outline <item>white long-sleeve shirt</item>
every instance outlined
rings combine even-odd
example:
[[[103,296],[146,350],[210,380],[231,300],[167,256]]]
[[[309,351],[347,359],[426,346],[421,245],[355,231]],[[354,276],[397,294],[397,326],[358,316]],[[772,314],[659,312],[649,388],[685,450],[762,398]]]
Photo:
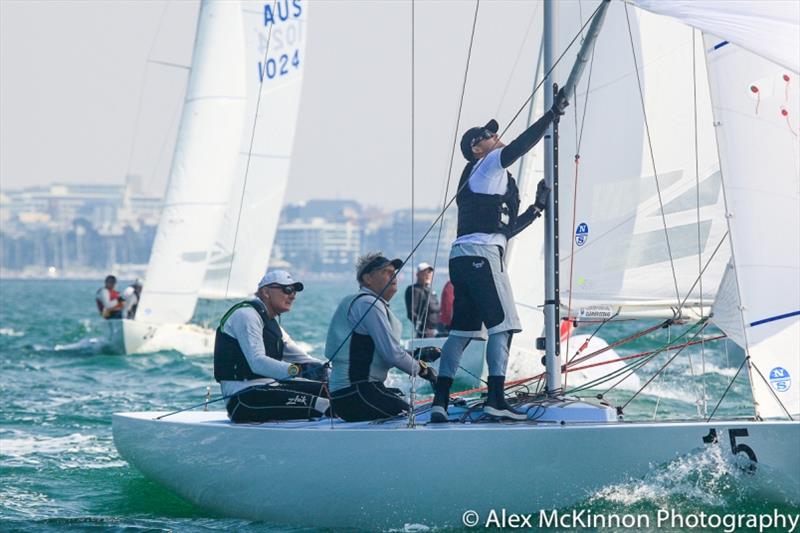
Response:
[[[223,332],[231,336],[237,340],[248,364],[253,372],[267,377],[245,381],[220,381],[222,394],[227,397],[253,385],[274,383],[275,379],[285,379],[289,378],[288,370],[291,364],[298,363],[322,362],[307,354],[289,335],[281,326],[284,345],[283,359],[279,361],[266,355],[263,337],[263,331],[264,323],[257,311],[249,306],[243,306],[232,313],[224,325]]]

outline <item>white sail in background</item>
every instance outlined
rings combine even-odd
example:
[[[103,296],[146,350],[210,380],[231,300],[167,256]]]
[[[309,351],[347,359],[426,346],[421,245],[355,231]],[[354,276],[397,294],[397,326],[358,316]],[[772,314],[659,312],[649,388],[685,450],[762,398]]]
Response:
[[[796,74],[800,74],[800,34],[797,29],[800,24],[800,2],[793,0],[763,0],[753,1],[731,0],[628,0],[642,9],[676,18],[693,27],[719,36],[718,42],[727,41],[791,70]]]
[[[162,214],[147,270],[146,283],[135,320],[158,324],[187,322],[193,315],[201,283],[206,271],[208,252],[217,233],[226,206],[240,142],[245,102],[243,36],[239,1],[219,0],[206,0],[201,5],[190,76]]]
[[[726,231],[713,126],[700,38],[696,44],[696,74],[693,78],[692,28],[663,17],[629,8],[630,34],[624,3],[613,3],[608,10],[605,26],[596,43],[593,56],[560,123],[559,144],[560,289],[562,306],[569,305],[571,275],[572,315],[587,318],[608,318],[621,306],[647,306],[676,308],[684,298],[700,299],[699,285],[688,294],[714,249],[724,243],[703,275],[703,298],[710,302],[730,256],[723,237]],[[558,2],[558,48],[563,49],[593,11],[578,3]],[[565,80],[573,63],[563,61],[554,79]],[[634,50],[642,87],[640,94],[633,56]],[[699,144],[695,151],[695,111]],[[581,154],[577,168],[573,160],[576,153]],[[694,102],[695,76],[697,92],[696,110]]]
[[[286,188],[302,84],[309,3],[303,0],[285,1],[247,0],[241,3],[245,36],[247,104],[232,192],[222,225],[218,231],[201,292],[201,297],[218,298],[242,297],[253,292],[257,281],[267,266]]]
[[[798,140],[800,105],[799,78],[788,69],[716,37],[706,35],[705,43],[725,196],[727,206],[733,259],[721,287],[714,308],[714,322],[751,356],[750,379],[758,416],[766,418],[800,414],[800,251],[800,144]]]

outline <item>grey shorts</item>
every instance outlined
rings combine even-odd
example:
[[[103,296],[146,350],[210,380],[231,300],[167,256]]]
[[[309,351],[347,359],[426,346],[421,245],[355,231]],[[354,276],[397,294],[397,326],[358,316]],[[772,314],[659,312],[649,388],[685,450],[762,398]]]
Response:
[[[516,308],[509,277],[502,260],[501,248],[493,245],[467,244],[457,244],[452,247],[449,261],[450,277],[454,287],[453,316],[450,335],[475,338],[485,338],[485,329],[490,334],[507,331],[521,332],[521,324]]]

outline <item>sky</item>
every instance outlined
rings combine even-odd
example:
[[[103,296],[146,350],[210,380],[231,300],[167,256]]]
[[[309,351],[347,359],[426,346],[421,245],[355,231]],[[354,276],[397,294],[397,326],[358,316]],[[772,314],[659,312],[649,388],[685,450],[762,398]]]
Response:
[[[521,132],[528,116],[524,104],[531,91],[541,31],[541,1],[484,1],[480,5],[460,121],[459,108],[475,7],[475,1],[447,0],[414,3],[407,0],[309,1],[305,72],[286,202],[323,198],[353,199],[387,209],[441,206],[448,177],[457,181],[464,163],[454,142],[466,128],[497,118],[503,128],[523,108],[506,136]],[[7,189],[55,182],[121,184],[127,174],[141,174],[148,191],[161,195],[166,184],[188,70],[163,64],[190,65],[199,3],[195,0],[99,1],[1,0],[0,5],[0,187]]]

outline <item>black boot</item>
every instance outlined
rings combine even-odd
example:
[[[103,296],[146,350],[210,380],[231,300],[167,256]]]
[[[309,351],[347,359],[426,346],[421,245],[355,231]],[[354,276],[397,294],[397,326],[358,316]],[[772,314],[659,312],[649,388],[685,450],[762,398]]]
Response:
[[[444,423],[448,422],[447,410],[449,402],[449,392],[454,379],[440,376],[437,380],[434,388],[435,392],[431,414],[430,423]]]
[[[488,395],[487,400],[484,406],[484,413],[498,418],[512,420],[527,420],[527,414],[518,412],[512,409],[505,400],[504,389],[505,376],[488,376]]]

